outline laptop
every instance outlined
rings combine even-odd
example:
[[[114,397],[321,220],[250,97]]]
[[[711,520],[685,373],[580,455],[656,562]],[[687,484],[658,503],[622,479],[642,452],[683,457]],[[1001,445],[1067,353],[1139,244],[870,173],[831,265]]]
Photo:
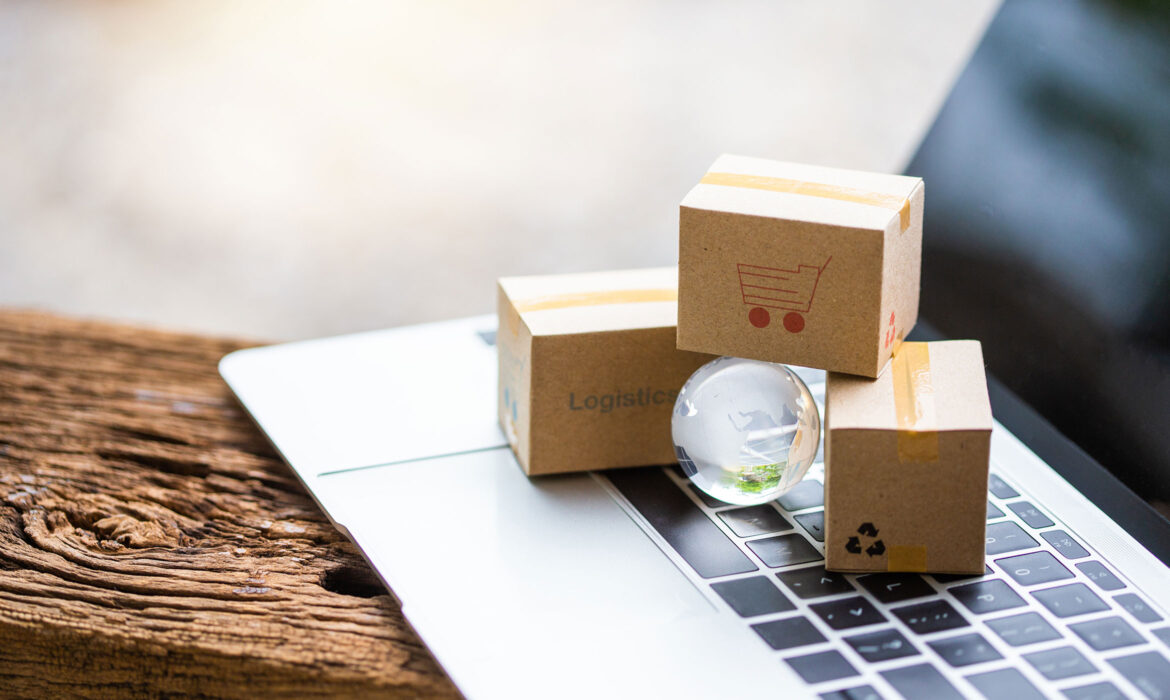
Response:
[[[1127,4],[1009,2],[1002,7],[909,168],[929,183],[920,338],[981,337],[990,368],[994,426],[987,511],[987,566],[984,576],[830,573],[823,568],[823,465],[819,459],[800,486],[772,503],[744,508],[721,503],[692,488],[676,464],[529,479],[521,472],[497,424],[494,315],[240,351],[223,358],[220,373],[334,524],[360,547],[432,654],[468,697],[929,698],[970,697],[1162,698],[1170,695],[1170,525],[1117,477],[1153,496],[1166,473],[1165,424],[1165,407],[1149,389],[1166,385],[1166,315],[1150,319],[1116,309],[1161,302],[1147,288],[1166,281],[1166,252],[1157,232],[1166,212],[1165,78],[1167,25],[1149,22]],[[1133,273],[1104,251],[1110,241],[1146,246]],[[1084,258],[1065,254],[1082,235],[1102,248],[1072,272],[1052,265]],[[1113,139],[1092,137],[1118,118],[1149,153]],[[797,369],[823,407],[824,373]],[[1114,284],[1076,282],[1078,272],[1107,267]],[[1125,208],[1097,218],[1095,204],[1148,207],[1127,218]],[[1094,200],[1092,186],[1105,172],[1111,186]],[[1145,169],[1104,168],[1145,157]],[[1059,156],[1047,181],[1034,169]],[[1081,300],[1104,292],[1108,303]]]

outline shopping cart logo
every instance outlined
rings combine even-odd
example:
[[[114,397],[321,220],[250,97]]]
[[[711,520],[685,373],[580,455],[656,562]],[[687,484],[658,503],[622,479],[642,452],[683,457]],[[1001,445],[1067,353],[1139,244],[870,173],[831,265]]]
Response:
[[[758,328],[765,328],[772,322],[769,309],[786,311],[782,318],[782,325],[789,332],[798,333],[803,330],[805,323],[804,315],[810,312],[819,279],[831,260],[831,256],[821,265],[798,264],[794,270],[768,267],[737,262],[737,268],[743,304],[751,307],[748,313],[749,323]]]

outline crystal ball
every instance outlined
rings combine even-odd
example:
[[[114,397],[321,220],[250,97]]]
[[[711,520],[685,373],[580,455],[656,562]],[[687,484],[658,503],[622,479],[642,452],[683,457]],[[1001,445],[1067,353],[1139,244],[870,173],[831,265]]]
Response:
[[[705,493],[727,503],[746,505],[765,503],[782,495],[798,484],[813,463],[818,450],[821,428],[819,411],[811,392],[797,374],[784,365],[730,357],[720,357],[700,367],[686,382],[676,400],[672,418],[672,436],[679,463],[692,482]]]

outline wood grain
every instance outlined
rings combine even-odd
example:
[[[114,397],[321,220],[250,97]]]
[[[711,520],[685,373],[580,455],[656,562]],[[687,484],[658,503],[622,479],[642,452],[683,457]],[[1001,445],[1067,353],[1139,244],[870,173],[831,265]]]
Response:
[[[0,311],[0,695],[17,697],[286,696],[454,697],[458,695],[354,547],[339,535],[242,412],[215,371],[219,357],[248,343],[63,318],[36,312]]]

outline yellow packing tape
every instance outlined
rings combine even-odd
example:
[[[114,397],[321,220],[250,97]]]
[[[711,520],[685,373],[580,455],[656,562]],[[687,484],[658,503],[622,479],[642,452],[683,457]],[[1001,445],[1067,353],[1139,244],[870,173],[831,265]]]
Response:
[[[910,224],[910,200],[901,196],[866,191],[853,188],[774,177],[718,172],[708,172],[701,180],[701,184],[707,184],[764,190],[847,201],[899,211],[901,232],[905,232]]]
[[[521,313],[532,311],[584,306],[594,306],[612,304],[625,304],[651,302],[670,302],[677,301],[677,288],[661,288],[659,289],[634,289],[571,293],[533,298],[514,302],[515,309]]]
[[[900,461],[934,461],[938,459],[938,425],[931,374],[928,343],[918,342],[903,342],[894,354],[891,367],[897,422],[898,453]]]
[[[927,548],[923,546],[906,546],[896,545],[889,548],[887,556],[887,570],[897,572],[925,572],[927,568]]]

